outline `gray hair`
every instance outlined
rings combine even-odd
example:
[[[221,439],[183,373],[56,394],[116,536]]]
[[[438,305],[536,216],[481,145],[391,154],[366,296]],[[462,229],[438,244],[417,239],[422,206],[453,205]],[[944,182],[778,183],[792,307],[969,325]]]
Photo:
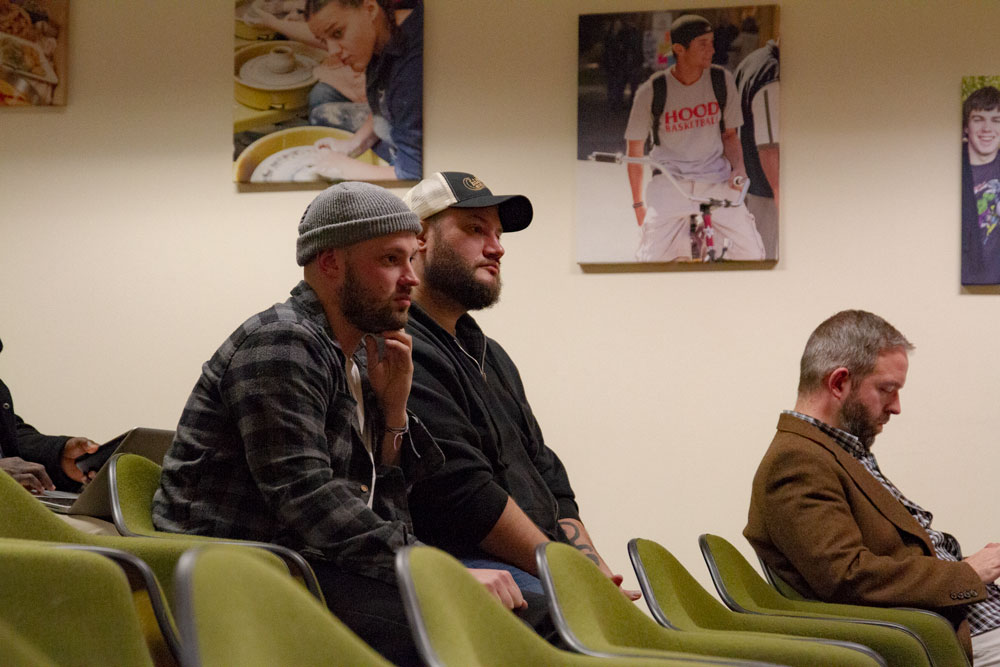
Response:
[[[894,348],[902,348],[908,352],[915,348],[902,334],[884,319],[872,313],[860,310],[846,310],[835,314],[823,322],[813,331],[808,340],[800,362],[800,377],[798,391],[801,396],[819,388],[828,374],[839,367],[845,367],[853,379],[860,380],[872,372],[881,353]]]

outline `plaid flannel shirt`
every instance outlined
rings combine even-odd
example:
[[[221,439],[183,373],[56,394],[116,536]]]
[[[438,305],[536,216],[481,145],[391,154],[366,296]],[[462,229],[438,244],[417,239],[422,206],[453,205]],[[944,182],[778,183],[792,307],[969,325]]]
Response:
[[[280,543],[302,552],[308,557],[328,560],[349,571],[395,583],[394,554],[401,546],[414,543],[406,497],[409,483],[442,463],[440,451],[417,419],[410,417],[411,432],[404,443],[401,467],[376,465],[375,499],[368,507],[373,463],[360,432],[356,404],[346,384],[345,357],[333,336],[323,309],[312,289],[301,281],[288,300],[250,318],[236,330],[205,365],[182,414],[173,443],[164,460],[161,485],[154,498],[154,523],[160,530]],[[384,424],[371,391],[365,382],[365,414],[378,444]],[[355,359],[364,368],[363,353]]]
[[[852,434],[824,423],[812,417],[793,411],[784,411],[785,413],[812,424],[829,436],[849,454],[863,465],[873,477],[897,499],[927,532],[939,559],[949,561],[962,561],[962,551],[957,539],[950,534],[931,528],[932,514],[904,496],[898,488],[883,475],[872,452],[864,447],[860,440]],[[975,636],[1000,627],[1000,588],[992,583],[986,586],[988,594],[987,598],[968,605],[967,616],[970,626],[971,635]]]

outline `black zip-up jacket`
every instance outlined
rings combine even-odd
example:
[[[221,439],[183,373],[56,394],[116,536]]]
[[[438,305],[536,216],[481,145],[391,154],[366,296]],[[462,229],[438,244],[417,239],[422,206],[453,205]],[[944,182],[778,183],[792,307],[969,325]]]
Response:
[[[62,451],[69,436],[45,436],[21,419],[14,411],[12,396],[6,384],[0,379],[0,457],[17,457],[44,465],[48,474],[57,488],[64,490],[77,490],[80,485],[63,473],[61,465]]]
[[[408,406],[424,423],[445,454],[445,465],[435,473],[414,485],[408,498],[414,529],[420,539],[463,557],[482,555],[477,545],[485,538],[500,517],[510,496],[550,539],[567,541],[558,523],[559,519],[579,519],[578,507],[564,467],[556,454],[545,445],[541,430],[532,413],[516,366],[497,341],[487,338],[471,316],[463,315],[457,323],[455,338],[416,305],[411,306],[407,331],[413,338],[414,375]]]

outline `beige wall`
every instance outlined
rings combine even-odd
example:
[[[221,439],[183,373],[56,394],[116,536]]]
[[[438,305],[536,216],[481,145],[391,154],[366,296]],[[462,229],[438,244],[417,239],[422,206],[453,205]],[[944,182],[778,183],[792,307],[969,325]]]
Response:
[[[959,77],[1000,71],[994,26],[1000,25],[1000,3],[965,0],[945,2],[782,2],[783,130],[781,261],[773,270],[657,273],[583,273],[574,261],[576,17],[579,12],[708,5],[686,2],[428,0],[426,41],[426,168],[474,171],[497,191],[527,193],[537,214],[530,230],[507,238],[505,300],[480,320],[516,359],[547,438],[569,467],[584,514],[599,547],[617,569],[628,570],[624,544],[633,535],[659,539],[701,576],[696,536],[709,530],[739,541],[751,478],[781,408],[792,406],[800,349],[814,324],[841,307],[861,307],[883,314],[917,344],[900,415],[890,424],[876,446],[884,470],[909,496],[935,510],[938,524],[962,537],[968,551],[997,537],[993,481],[999,468],[997,294],[966,294],[959,288]],[[284,297],[299,275],[292,257],[296,222],[315,191],[238,193],[231,182],[230,3],[72,0],[69,105],[62,109],[0,109],[0,333],[5,345],[0,374],[15,392],[19,412],[44,430],[104,439],[137,424],[173,428],[201,364],[244,317]]]

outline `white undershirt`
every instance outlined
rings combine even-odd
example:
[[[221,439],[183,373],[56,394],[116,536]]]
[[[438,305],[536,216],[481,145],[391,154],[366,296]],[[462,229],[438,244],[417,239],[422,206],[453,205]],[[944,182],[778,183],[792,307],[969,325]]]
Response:
[[[351,358],[347,358],[345,365],[347,384],[350,392],[356,403],[357,414],[364,444],[372,463],[372,477],[367,505],[370,509],[373,504],[376,478],[375,465],[370,431],[366,427],[364,409],[362,384],[360,372],[356,365]]]

